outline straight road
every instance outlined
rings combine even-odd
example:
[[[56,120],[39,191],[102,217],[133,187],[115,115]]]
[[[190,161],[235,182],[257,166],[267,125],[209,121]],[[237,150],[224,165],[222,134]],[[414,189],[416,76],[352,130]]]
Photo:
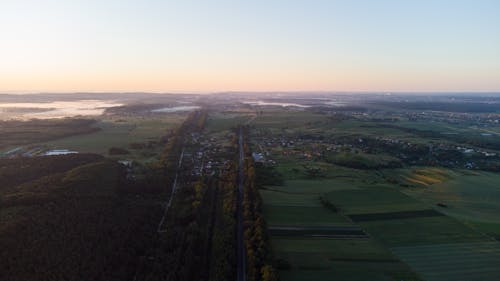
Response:
[[[244,162],[243,141],[243,134],[241,126],[239,132],[239,175],[238,184],[237,207],[237,281],[246,281],[246,262],[244,242],[243,236],[244,232],[243,219],[243,203],[244,175],[243,166]]]
[[[184,146],[183,148],[180,155],[180,156],[177,169],[170,196],[167,202],[165,209],[164,214],[158,226],[158,233],[162,233],[167,231],[166,228],[162,229],[164,223],[173,200],[175,194],[178,188],[178,186],[177,182],[179,170],[181,169],[184,152]]]

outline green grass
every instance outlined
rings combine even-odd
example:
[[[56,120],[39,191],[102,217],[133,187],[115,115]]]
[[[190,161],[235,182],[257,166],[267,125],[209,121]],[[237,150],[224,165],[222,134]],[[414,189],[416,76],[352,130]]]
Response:
[[[373,137],[381,136],[381,135],[389,137],[402,138],[408,138],[412,137],[412,135],[401,131],[394,128],[389,128],[377,127],[378,123],[370,122],[355,120],[343,120],[345,121],[331,123],[325,128],[327,132],[337,136],[361,135]]]
[[[273,250],[277,259],[284,260],[290,265],[290,269],[280,271],[280,276],[282,280],[393,280],[401,280],[396,277],[407,276],[411,276],[415,278],[406,280],[418,280],[406,265],[402,263],[386,248],[377,243],[371,239],[343,240],[327,239],[273,238],[272,241]]]
[[[396,262],[368,261],[375,256],[381,260],[391,257],[387,247],[397,247],[456,243],[489,242],[490,238],[459,221],[446,216],[364,222],[358,223],[373,239],[342,240],[306,238],[272,238],[272,246],[277,258],[287,261],[291,266],[291,270],[281,270],[280,274],[283,280],[418,280],[406,264],[400,262],[398,257],[391,256]],[[274,190],[260,190],[264,200],[264,214],[269,225],[323,226],[342,225],[343,216],[332,212],[331,214],[319,204],[318,195],[325,194],[328,200],[341,209],[344,214],[390,212],[419,210],[428,209],[429,205],[401,192],[402,188],[386,184],[368,184],[369,181],[380,181],[379,173],[373,171],[366,173],[360,173],[357,179],[351,177],[319,180],[309,180],[299,179],[286,181],[284,186],[267,187]],[[440,175],[446,180],[441,171],[433,171]],[[431,176],[428,170],[424,175]],[[418,266],[413,269],[421,270]]]
[[[278,225],[295,226],[305,225],[306,226],[312,226],[347,225],[352,224],[347,218],[339,214],[333,212],[321,206],[281,206],[265,205],[263,208],[264,215],[268,224],[274,226]]]
[[[351,179],[345,178],[341,178],[339,179],[309,180],[287,180],[283,186],[268,186],[260,191],[266,205],[291,206],[321,206],[319,199],[320,195],[338,192],[348,191],[360,191],[363,185],[358,184]],[[400,193],[395,193],[403,197],[408,198],[411,202],[415,202],[413,199]]]
[[[242,112],[243,113],[210,113],[207,120],[206,129],[211,132],[215,132],[226,131],[235,128],[239,125],[243,124],[251,118],[251,114]]]
[[[424,246],[417,246],[399,247],[393,249],[394,253],[399,256],[406,262],[421,273],[424,278],[428,281],[461,281],[476,280],[493,281],[500,280],[500,242],[489,242],[471,243],[443,244]]]
[[[458,125],[453,125],[448,123],[442,122],[437,122],[415,121],[411,120],[413,121],[401,121],[397,123],[397,125],[402,127],[411,128],[422,130],[428,130],[440,132],[445,133],[453,133],[457,132],[462,131],[465,129],[467,129],[462,126]]]
[[[321,270],[312,270],[302,269],[287,271],[280,271],[280,276],[281,280],[300,281],[308,281],[312,280],[319,281],[329,281],[333,280],[346,281],[364,281],[368,280],[373,281],[401,281],[399,280],[412,281],[421,280],[410,271],[407,266],[401,263],[388,263],[348,262],[332,262],[330,268]]]
[[[44,143],[48,147],[56,149],[68,149],[86,153],[95,153],[104,155],[108,155],[109,148],[113,147],[122,148],[130,150],[133,154],[124,156],[128,159],[138,160],[153,156],[141,154],[145,151],[135,151],[129,148],[130,143],[142,143],[150,141],[159,141],[162,136],[166,135],[167,131],[172,128],[181,123],[184,118],[182,115],[173,114],[168,116],[145,118],[140,117],[118,118],[107,118],[102,120],[96,124],[101,130],[90,134],[68,137]],[[157,149],[149,153],[156,154],[162,150],[159,145]]]
[[[338,165],[360,169],[377,169],[391,167],[399,167],[402,165],[400,159],[384,154],[371,154],[360,152],[352,153],[354,152],[339,152],[337,153],[333,153],[328,156],[328,161],[334,163]]]
[[[446,216],[441,216],[437,217],[429,217],[405,219],[364,222],[359,223],[368,233],[390,247],[403,246],[425,245],[432,244],[449,243],[470,242],[487,241],[491,239],[458,221]]]
[[[388,249],[373,239],[368,238],[354,239],[334,239],[306,237],[272,237],[272,248],[276,259],[285,261],[292,267],[288,270],[280,270],[281,280],[380,280],[419,280],[407,265],[399,261]],[[337,192],[366,191],[362,183],[349,178],[314,180],[286,180],[284,186],[274,186],[260,191],[264,201],[263,209],[265,218],[268,225],[307,226],[331,226],[354,225],[345,216],[331,211],[322,206],[319,200],[321,194],[333,194]],[[380,187],[393,196],[389,200],[404,198],[412,203],[416,201],[387,187]],[[374,194],[375,190],[367,195]],[[368,197],[363,200],[369,201]]]
[[[65,138],[45,143],[50,147],[57,148],[63,148],[89,153],[107,154],[108,148],[113,147],[128,148],[128,144],[133,141],[130,137],[131,132],[135,127],[131,124],[125,123],[125,124],[106,121],[100,121],[97,125],[101,130],[97,132],[90,134]]]
[[[446,204],[448,208],[440,208],[441,211],[447,214],[463,220],[487,223],[500,223],[500,175],[486,172],[466,173],[454,172],[453,177],[449,180],[434,184],[428,187],[421,187],[409,189],[405,189],[406,193],[418,199],[433,205],[440,202]]]
[[[272,238],[273,250],[277,253],[291,253],[314,254],[318,254],[328,260],[366,260],[381,261],[394,260],[395,258],[388,249],[370,239],[358,239],[346,240],[334,239],[316,238],[312,239],[290,238]],[[296,262],[300,265],[300,260]]]
[[[489,223],[473,222],[467,221],[466,224],[471,227],[489,236],[494,238],[499,241],[500,241],[500,223]]]
[[[276,131],[291,129],[299,130],[312,128],[317,127],[324,121],[324,115],[319,114],[308,111],[301,111],[282,109],[278,109],[274,110],[265,110],[263,115],[258,115],[256,119],[252,123],[256,128],[261,129],[266,129]]]
[[[380,180],[378,176],[372,171],[354,169],[333,164],[321,161],[308,161],[301,159],[290,159],[276,154],[272,155],[273,159],[277,159],[280,164],[276,168],[277,171],[284,175],[285,178],[289,180],[302,180],[323,182],[329,179],[342,180],[355,179],[357,182],[362,181],[372,183],[373,181]],[[308,178],[305,172],[306,170],[305,166],[310,166],[320,168],[322,171],[323,176],[314,179]]]
[[[365,213],[391,212],[417,210],[427,209],[427,206],[393,188],[382,185],[375,185],[373,186],[366,186],[363,188],[352,190],[343,190],[333,191],[326,194],[326,198],[333,204],[338,207],[344,212],[348,214]]]
[[[284,192],[302,194],[321,194],[326,193],[331,191],[351,189],[359,189],[355,184],[354,185],[352,179],[350,182],[348,178],[342,178],[340,179],[335,179],[313,180],[287,180],[284,186],[276,186],[268,187],[269,189],[278,190]]]
[[[9,121],[0,121],[0,157],[4,153],[16,148],[27,145],[61,138],[70,136],[83,135],[94,132],[96,129],[94,128],[95,122],[94,120],[86,119],[78,119],[60,119],[38,120],[37,119],[26,121],[15,120]]]
[[[317,195],[311,194],[294,194],[282,192],[278,192],[270,190],[260,190],[260,193],[264,201],[264,205],[283,206],[319,206],[319,200]]]
[[[264,215],[269,225],[324,226],[334,226],[342,223],[343,215],[425,210],[433,208],[459,219],[446,216],[412,218],[362,222],[358,224],[370,235],[371,239],[343,240],[315,239],[311,237],[295,238],[272,237],[272,246],[277,257],[289,262],[292,269],[279,271],[283,280],[411,280],[418,279],[406,265],[393,256],[395,263],[366,261],[363,257],[377,257],[383,260],[389,248],[432,246],[458,243],[486,243],[493,240],[483,233],[493,236],[500,234],[500,198],[497,192],[500,188],[500,175],[481,173],[477,176],[467,175],[461,171],[423,167],[387,170],[359,170],[328,163],[313,154],[312,158],[306,157],[300,152],[314,150],[314,145],[296,142],[294,147],[282,148],[278,146],[262,147],[269,157],[277,162],[276,170],[285,178],[284,186],[268,186],[261,192],[264,202]],[[320,135],[326,138],[349,137],[379,137],[392,138],[419,144],[426,144],[437,139],[442,143],[455,145],[453,134],[471,134],[475,137],[479,137],[481,130],[460,125],[455,125],[438,122],[425,122],[401,121],[393,123],[356,120],[332,120],[309,111],[269,110],[254,120],[252,134],[254,138],[290,138],[301,135]],[[341,214],[328,213],[318,200],[321,195],[341,210]],[[387,161],[378,155],[360,155],[359,163]],[[404,127],[437,132],[433,138],[426,138],[417,132],[405,131]],[[317,178],[308,178],[307,167],[319,168],[321,172]],[[347,159],[330,159],[342,164],[354,155],[345,155]],[[448,208],[435,207],[441,200],[448,204]],[[384,127],[384,124],[401,126],[401,129]],[[415,266],[418,271],[430,276],[426,270]],[[256,144],[253,149],[260,152],[260,147]]]

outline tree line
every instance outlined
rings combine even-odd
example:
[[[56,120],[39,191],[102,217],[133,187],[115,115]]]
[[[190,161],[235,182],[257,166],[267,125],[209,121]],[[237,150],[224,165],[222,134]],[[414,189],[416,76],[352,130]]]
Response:
[[[246,251],[247,271],[247,280],[252,281],[274,281],[279,279],[277,272],[272,265],[273,259],[272,259],[270,242],[265,221],[262,212],[262,199],[258,189],[255,165],[250,147],[248,142],[249,134],[249,128],[243,128],[244,172],[244,198],[243,202],[244,230],[244,239]]]
[[[159,161],[153,165],[153,169],[140,181],[127,179],[124,167],[113,160],[96,155],[78,154],[62,156],[2,160],[0,195],[2,218],[0,222],[0,280],[170,280],[174,281],[201,280],[219,281],[236,279],[236,220],[238,177],[238,140],[236,133],[232,135],[225,153],[229,158],[214,176],[193,176],[189,166],[177,167],[182,149],[193,151],[197,144],[190,141],[193,135],[202,133],[207,117],[207,112],[199,111],[190,114],[183,124],[166,135],[167,142]],[[245,159],[244,164],[245,182],[243,207],[248,280],[268,281],[277,280],[276,272],[273,268],[268,236],[262,213],[262,201],[259,195],[254,166],[249,146],[245,141]],[[158,224],[164,212],[163,205],[170,192],[175,173],[178,173],[178,189],[166,218],[165,232],[158,232]],[[7,196],[15,205],[5,205]],[[18,192],[31,199],[22,201]],[[249,136],[245,130],[245,140]]]

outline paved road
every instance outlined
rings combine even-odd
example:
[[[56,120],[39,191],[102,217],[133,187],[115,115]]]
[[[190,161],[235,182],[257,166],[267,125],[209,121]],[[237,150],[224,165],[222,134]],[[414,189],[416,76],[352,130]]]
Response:
[[[162,233],[167,231],[166,228],[162,228],[173,200],[175,194],[178,188],[177,182],[178,176],[179,171],[182,165],[182,163],[184,152],[184,147],[181,152],[180,156],[176,173],[173,184],[171,194],[166,205],[165,209],[164,214],[158,226],[158,233]]]
[[[243,227],[243,198],[244,178],[243,165],[244,161],[243,142],[243,137],[242,128],[240,128],[239,133],[239,173],[237,203],[237,267],[237,281],[246,281],[246,262],[244,242],[243,236],[244,232]]]

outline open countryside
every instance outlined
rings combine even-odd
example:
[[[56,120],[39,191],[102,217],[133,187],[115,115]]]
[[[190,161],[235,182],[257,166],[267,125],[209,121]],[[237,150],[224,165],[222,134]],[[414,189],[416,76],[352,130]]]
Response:
[[[85,0],[0,0],[0,281],[500,281],[500,0],[410,0],[348,1],[344,0],[160,1],[129,0],[111,1]]]
[[[369,101],[351,106],[349,98],[344,98],[343,107],[325,105],[325,100],[302,98],[304,107],[286,104],[288,98],[272,98],[272,104],[238,102],[245,97],[242,93],[229,100],[215,95],[202,97],[187,110],[151,110],[155,108],[175,108],[170,96],[150,96],[151,101],[121,101],[122,105],[106,109],[102,114],[89,117],[76,116],[59,119],[3,121],[2,163],[1,243],[5,253],[18,255],[18,245],[26,245],[47,263],[62,262],[68,266],[58,269],[58,276],[74,276],[76,263],[90,267],[103,262],[84,258],[86,249],[96,248],[103,257],[128,260],[126,265],[104,265],[120,278],[183,280],[203,279],[219,280],[233,276],[242,280],[271,280],[276,277],[285,280],[468,280],[479,276],[482,280],[497,280],[500,244],[499,196],[500,142],[495,134],[484,136],[484,131],[497,132],[497,112],[448,114],[444,112],[401,109],[393,99],[368,96]],[[20,280],[48,274],[38,259],[24,257],[3,264],[2,272]],[[50,248],[60,248],[63,244],[77,250],[79,258],[57,261],[70,252],[50,257],[43,254]],[[104,248],[98,241],[112,234],[115,242]],[[85,276],[111,276],[96,269],[86,271]],[[78,229],[84,240],[74,241],[70,229]],[[464,109],[482,100],[462,102]],[[34,232],[45,242],[34,245]],[[108,220],[115,222],[103,228],[95,226]],[[61,224],[66,230],[53,236]],[[20,244],[9,242],[14,235]],[[431,122],[432,128],[420,125]],[[419,96],[412,103],[420,104]]]

